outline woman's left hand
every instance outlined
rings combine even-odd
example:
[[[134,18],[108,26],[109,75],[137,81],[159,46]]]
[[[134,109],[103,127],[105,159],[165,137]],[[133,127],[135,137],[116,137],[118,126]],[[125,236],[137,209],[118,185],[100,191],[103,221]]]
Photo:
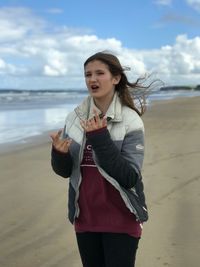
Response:
[[[107,118],[105,116],[101,119],[98,114],[96,110],[94,110],[94,115],[95,113],[94,117],[88,120],[81,120],[80,123],[83,129],[87,132],[88,132],[100,129],[101,128],[103,128],[107,126]]]

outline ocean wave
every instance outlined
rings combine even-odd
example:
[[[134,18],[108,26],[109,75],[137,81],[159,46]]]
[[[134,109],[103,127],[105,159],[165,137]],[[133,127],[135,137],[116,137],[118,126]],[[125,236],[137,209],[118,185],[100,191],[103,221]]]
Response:
[[[75,108],[82,100],[87,95],[82,93],[74,92],[54,93],[47,96],[50,93],[37,92],[34,96],[27,92],[20,93],[16,96],[13,92],[10,94],[1,93],[1,99],[7,99],[7,101],[0,100],[0,144],[10,143],[14,142],[23,143],[26,138],[38,135],[49,130],[62,128],[67,114]],[[168,92],[155,92],[148,97],[147,105],[151,105],[154,100],[160,101],[180,97],[189,97],[200,96],[200,92],[172,91],[173,92],[166,91]],[[44,98],[40,95],[45,96]]]
[[[0,110],[23,109],[31,109],[40,107],[41,108],[53,107],[62,104],[74,103],[78,103],[80,101],[85,97],[87,92],[82,90],[72,91],[73,90],[65,91],[48,91],[50,90],[44,91],[38,90],[38,91],[6,90],[0,90]]]

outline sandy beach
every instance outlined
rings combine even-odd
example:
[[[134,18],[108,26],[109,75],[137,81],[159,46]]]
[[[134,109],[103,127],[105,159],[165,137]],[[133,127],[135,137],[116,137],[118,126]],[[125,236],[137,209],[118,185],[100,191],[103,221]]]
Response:
[[[144,229],[137,256],[136,267],[160,267],[164,266],[177,267],[199,267],[200,258],[200,159],[200,97],[178,99],[156,103],[148,109],[143,118],[146,131],[146,151],[143,171],[145,190],[150,216],[149,221],[144,224]],[[81,267],[79,256],[75,239],[73,227],[67,220],[67,191],[68,181],[54,174],[50,165],[50,152],[51,146],[50,139],[47,134],[42,143],[38,142],[30,147],[19,148],[0,155],[0,263],[0,267]]]

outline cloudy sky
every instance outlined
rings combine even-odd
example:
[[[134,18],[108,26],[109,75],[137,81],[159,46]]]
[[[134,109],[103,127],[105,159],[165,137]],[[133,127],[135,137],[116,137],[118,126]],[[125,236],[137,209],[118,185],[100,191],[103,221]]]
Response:
[[[123,66],[132,67],[128,77],[134,79],[146,73],[154,73],[156,77],[162,79],[166,85],[175,84],[200,84],[200,0],[125,0],[121,1],[111,0],[74,0],[70,1],[64,0],[44,0],[40,1],[32,0],[0,0],[0,88],[40,89],[45,88],[84,88],[83,69],[83,64],[87,57],[98,51],[108,50],[116,54],[121,61]]]

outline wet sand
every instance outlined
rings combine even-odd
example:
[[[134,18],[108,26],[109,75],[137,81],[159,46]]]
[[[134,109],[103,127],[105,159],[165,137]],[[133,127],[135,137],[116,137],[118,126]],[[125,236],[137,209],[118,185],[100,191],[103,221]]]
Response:
[[[143,117],[146,131],[146,153],[143,171],[145,189],[150,216],[149,221],[144,224],[144,230],[139,246],[136,267],[159,267],[164,266],[183,267],[195,267],[199,266],[200,257],[199,253],[200,249],[200,167],[200,97],[195,98],[180,99],[154,104]],[[67,221],[67,187],[68,181],[54,174],[50,165],[50,140],[48,136],[43,141],[29,147],[18,148],[8,152],[0,155],[0,215],[0,267],[81,267],[80,261],[72,225]]]

